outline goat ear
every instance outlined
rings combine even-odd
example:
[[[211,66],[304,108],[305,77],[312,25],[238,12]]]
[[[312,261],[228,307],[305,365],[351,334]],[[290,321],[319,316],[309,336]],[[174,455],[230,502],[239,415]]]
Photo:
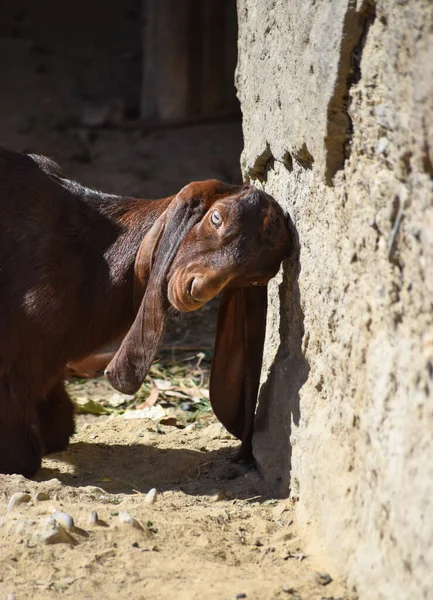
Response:
[[[154,264],[156,252],[165,227],[166,217],[166,211],[161,215],[157,220],[145,236],[136,255],[134,266],[133,299],[134,309],[138,311],[145,294],[153,264]]]
[[[154,237],[158,240],[156,251],[152,250],[154,258],[145,293],[134,321],[115,356],[108,366],[105,372],[113,387],[124,393],[135,393],[142,383],[158,350],[163,335],[169,303],[166,292],[166,281],[168,272],[182,241],[194,225],[199,222],[216,199],[233,192],[236,188],[215,181],[186,185],[165,210],[161,232]],[[135,289],[138,289],[144,284],[146,268],[136,280],[142,279]],[[142,249],[144,255],[146,246]]]
[[[252,457],[252,440],[255,411],[261,371],[266,324],[267,302],[267,287],[250,287],[225,290],[218,311],[216,338],[210,378],[210,401],[215,414],[227,430],[242,441],[240,457],[247,458]]]

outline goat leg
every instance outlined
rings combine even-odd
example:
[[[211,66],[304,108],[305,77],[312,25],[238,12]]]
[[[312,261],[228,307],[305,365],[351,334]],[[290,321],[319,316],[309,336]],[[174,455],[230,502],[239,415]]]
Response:
[[[41,463],[41,449],[38,431],[35,399],[22,390],[11,377],[3,376],[0,380],[0,473],[7,474],[21,474],[27,477],[33,476],[39,468]]]
[[[38,407],[39,434],[42,446],[42,455],[60,451],[65,449],[68,445],[70,436],[75,432],[74,413],[74,408],[71,400],[65,389],[63,381],[58,381],[49,391],[43,401]]]

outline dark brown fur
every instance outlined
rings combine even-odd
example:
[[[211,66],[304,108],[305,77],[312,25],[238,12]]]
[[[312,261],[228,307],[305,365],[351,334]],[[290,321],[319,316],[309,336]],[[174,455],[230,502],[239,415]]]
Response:
[[[38,469],[42,455],[65,448],[74,429],[72,404],[64,388],[63,377],[67,363],[76,362],[127,333],[120,349],[108,368],[108,378],[121,391],[134,391],[142,382],[158,347],[170,303],[180,310],[195,310],[224,288],[244,288],[257,279],[264,283],[275,273],[283,257],[287,255],[289,239],[282,212],[273,200],[246,197],[252,189],[229,186],[213,180],[187,186],[175,196],[159,200],[141,200],[109,195],[86,188],[65,178],[57,165],[44,157],[15,153],[0,148],[0,472],[32,475]],[[234,220],[242,214],[244,224],[237,230],[248,232],[249,211],[257,214],[251,221],[249,233],[257,237],[257,223],[269,218],[266,209],[275,221],[271,246],[263,253],[263,244],[256,238],[264,256],[254,256],[254,268],[248,266],[243,243],[236,241],[236,227],[218,238],[208,223],[210,207],[217,202],[223,211],[225,198]],[[242,412],[248,404],[248,433],[243,417],[235,418],[231,430],[242,439],[247,435],[249,447],[252,428],[251,399],[241,400],[239,394],[256,395],[258,381],[251,386],[247,378],[233,401]],[[188,267],[195,264],[194,283],[200,291],[195,300],[185,292]],[[224,400],[214,399],[213,403],[224,424]],[[254,362],[257,366],[262,360],[260,347]],[[262,322],[260,334],[249,339],[260,339],[265,328]],[[216,395],[226,392],[216,386]],[[222,373],[216,358],[218,377]],[[229,202],[239,204],[235,211]]]

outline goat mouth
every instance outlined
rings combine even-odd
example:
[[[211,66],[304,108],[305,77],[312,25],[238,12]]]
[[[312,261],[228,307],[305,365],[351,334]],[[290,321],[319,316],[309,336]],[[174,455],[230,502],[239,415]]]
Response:
[[[194,295],[194,283],[196,282],[196,278],[192,277],[188,282],[186,288],[186,296],[190,302],[194,303],[195,304],[203,304],[203,300],[202,300],[198,298]]]
[[[194,278],[191,278],[188,282],[186,288],[186,293],[188,297],[192,300],[194,300],[193,296],[192,295],[192,291],[194,280]]]
[[[180,285],[181,281],[174,282],[169,287],[168,294],[170,303],[180,312],[190,312],[199,309],[203,303],[202,301],[194,297],[194,282],[195,278],[191,277],[186,283],[184,282]]]

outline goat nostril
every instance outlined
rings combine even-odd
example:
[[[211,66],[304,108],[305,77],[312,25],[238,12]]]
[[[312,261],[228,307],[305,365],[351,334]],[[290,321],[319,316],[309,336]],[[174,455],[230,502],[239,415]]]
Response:
[[[104,375],[107,376],[110,374],[110,371],[107,367],[104,371]]]

